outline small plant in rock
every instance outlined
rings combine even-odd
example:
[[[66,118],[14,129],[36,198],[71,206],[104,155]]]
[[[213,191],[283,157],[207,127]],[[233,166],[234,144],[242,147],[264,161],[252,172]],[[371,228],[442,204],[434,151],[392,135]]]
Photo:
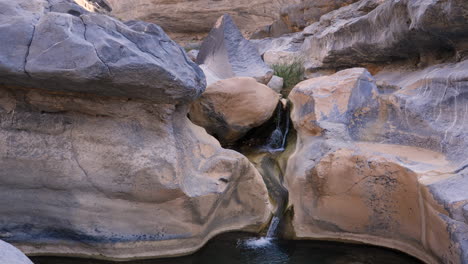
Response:
[[[271,65],[274,71],[274,75],[281,77],[284,81],[283,86],[282,92],[281,92],[284,97],[287,97],[290,92],[294,87],[297,84],[303,80],[304,76],[304,71],[303,60],[300,58],[295,58],[292,62],[286,63],[282,63]]]

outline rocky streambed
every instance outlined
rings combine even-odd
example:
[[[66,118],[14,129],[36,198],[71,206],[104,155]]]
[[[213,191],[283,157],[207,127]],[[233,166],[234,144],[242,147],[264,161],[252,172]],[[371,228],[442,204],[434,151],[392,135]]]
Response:
[[[255,36],[276,36],[257,40],[247,40],[229,15],[221,16],[192,58],[157,25],[140,21],[123,22],[111,16],[89,11],[88,1],[54,0],[0,0],[0,235],[0,239],[10,243],[39,263],[94,263],[143,259],[162,259],[140,263],[215,263],[242,260],[246,263],[351,263],[468,263],[468,96],[468,2],[461,0],[378,0],[336,1],[313,12],[304,0],[282,10],[282,19]],[[234,231],[264,236],[274,218],[280,219],[275,235],[282,239],[268,240],[267,247],[243,248],[244,235],[218,235]],[[32,263],[20,252],[5,242],[0,248],[0,263],[12,264]],[[287,67],[300,62],[303,80],[289,88],[289,75],[279,77],[278,66]],[[307,240],[351,242],[384,247],[406,253],[414,258],[373,247],[311,242]],[[282,23],[289,29],[281,32],[299,31],[277,37],[272,30]],[[132,16],[114,0],[106,4],[108,13],[112,5],[119,6],[118,16]],[[163,258],[193,254],[191,257],[168,260]],[[85,258],[90,260],[56,258],[51,256]]]

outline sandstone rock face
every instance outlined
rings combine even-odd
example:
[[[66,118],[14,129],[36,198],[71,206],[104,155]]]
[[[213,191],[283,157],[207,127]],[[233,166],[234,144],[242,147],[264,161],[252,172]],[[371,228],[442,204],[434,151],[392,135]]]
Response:
[[[212,135],[218,138],[222,143],[226,144],[233,143],[244,135],[252,128],[259,126],[268,120],[274,112],[279,101],[279,95],[268,87],[255,81],[255,79],[246,77],[239,77],[219,81],[207,87],[205,93],[191,105],[190,114],[190,118],[194,123],[203,127]]]
[[[188,107],[186,103],[195,98],[203,91],[205,81],[202,71],[187,58],[183,50],[168,38],[157,25],[138,22],[124,24],[104,15],[90,14],[68,1],[69,6],[53,6],[51,1],[0,1],[0,25],[2,48],[0,52],[0,140],[0,238],[12,243],[28,254],[54,254],[97,257],[119,260],[187,254],[200,248],[209,239],[218,233],[236,230],[257,231],[264,227],[272,212],[267,191],[261,177],[245,157],[236,152],[223,149],[217,141],[187,119]]]
[[[0,263],[11,264],[33,264],[21,251],[9,244],[0,240]]]
[[[235,77],[254,77],[259,83],[267,84],[273,75],[273,71],[263,62],[257,49],[254,45],[244,38],[229,15],[222,15],[218,20],[208,36],[204,40],[197,58],[197,64],[202,65],[219,78],[224,79]]]
[[[126,24],[110,17],[88,12],[69,1],[60,1],[56,4],[44,0],[30,1],[0,1],[0,8],[7,11],[0,16],[0,33],[5,42],[0,53],[1,84],[8,85],[39,88],[55,91],[76,92],[109,96],[148,99],[160,103],[188,102],[199,96],[205,87],[203,72],[190,60],[177,44],[170,40],[159,26],[142,22],[130,22]],[[46,12],[51,9],[55,12]]]
[[[291,117],[298,134],[296,149],[289,159],[286,174],[286,184],[289,191],[289,200],[294,212],[291,235],[296,238],[348,240],[359,241],[398,249],[417,257],[428,263],[466,263],[468,249],[467,238],[468,223],[465,218],[463,208],[468,203],[466,163],[466,132],[465,111],[464,92],[468,87],[465,82],[466,62],[434,66],[423,70],[406,73],[383,71],[376,76],[377,81],[366,71],[359,68],[344,70],[327,77],[320,77],[304,81],[295,87],[289,97],[294,106]]]
[[[224,14],[230,14],[239,26],[242,32],[248,34],[263,26],[271,24],[274,20],[278,18],[279,11],[284,5],[298,3],[298,0],[280,0],[276,1],[264,0],[238,0],[234,1],[228,0],[220,0],[216,1],[204,0],[191,1],[177,0],[170,1],[164,0],[108,0],[113,10],[112,14],[122,19],[127,20],[137,19],[158,24],[162,26],[166,32],[173,33],[182,33],[186,34],[195,33],[208,33],[217,19]]]

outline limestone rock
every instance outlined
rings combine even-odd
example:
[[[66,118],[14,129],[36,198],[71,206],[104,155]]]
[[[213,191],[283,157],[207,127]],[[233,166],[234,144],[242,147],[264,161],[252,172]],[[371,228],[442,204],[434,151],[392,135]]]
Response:
[[[285,175],[290,204],[293,208],[291,237],[302,239],[326,239],[359,241],[398,249],[429,263],[465,263],[468,250],[466,236],[468,228],[464,208],[468,204],[466,164],[466,151],[468,144],[465,125],[466,107],[464,96],[466,88],[466,61],[436,65],[421,70],[415,70],[402,73],[400,68],[390,68],[381,72],[373,78],[368,72],[360,68],[344,70],[332,75],[306,80],[295,87],[289,97],[293,105],[291,118],[298,133],[296,149],[289,159]],[[375,79],[380,83],[378,88]]]
[[[269,87],[274,91],[280,94],[283,87],[284,82],[283,78],[279,77],[274,75],[267,85]]]
[[[47,1],[37,0],[31,1],[22,0],[18,1],[0,1],[1,10],[11,10],[0,15],[0,33],[4,42],[0,55],[1,84],[10,85],[64,92],[76,92],[101,95],[143,99],[150,99],[157,103],[167,103],[188,102],[199,96],[205,87],[204,73],[190,60],[179,46],[168,38],[161,28],[156,25],[143,22],[130,22],[126,24],[107,16],[88,12],[69,1],[59,1],[59,3],[49,5]],[[50,13],[45,9],[55,10]]]
[[[9,244],[0,240],[0,263],[11,264],[33,264],[21,251]]]
[[[259,83],[267,84],[273,75],[273,71],[263,62],[255,46],[244,38],[229,15],[222,15],[218,20],[208,36],[204,40],[197,58],[197,63],[205,65],[209,70],[222,79],[237,77],[254,77]]]
[[[280,18],[270,25],[262,28],[255,32],[252,36],[252,38],[264,38],[271,37],[275,38],[288,33],[301,31],[307,26],[320,20],[321,16],[341,7],[349,5],[360,0],[316,0],[312,1],[308,0],[301,0],[300,2],[287,5],[283,5],[280,11]],[[385,0],[377,0],[381,2]]]
[[[291,115],[292,121],[297,125],[296,130],[301,131],[304,129],[311,133],[321,130],[319,123],[324,121],[343,124],[350,128],[356,124],[358,114],[361,121],[367,113],[367,115],[377,112],[378,104],[377,96],[378,94],[377,87],[374,79],[366,69],[362,68],[353,68],[344,70],[330,76],[325,76],[306,80],[298,84],[292,91],[289,96],[296,108],[301,109],[301,111],[293,111]]]
[[[466,21],[468,4],[465,0],[454,0],[446,1],[440,0],[432,1],[430,5],[424,0],[385,1],[380,4],[375,1],[362,0],[354,4],[335,11],[332,16],[328,16],[322,23],[313,24],[304,30],[311,35],[306,38],[303,48],[304,53],[308,55],[310,60],[315,60],[321,63],[320,67],[334,68],[339,67],[350,67],[372,63],[386,63],[390,61],[401,60],[413,58],[422,59],[428,54],[435,53],[442,54],[447,51],[461,54],[466,49],[468,25]]]
[[[190,118],[194,123],[203,127],[212,135],[219,139],[222,143],[226,144],[233,143],[244,135],[252,128],[259,126],[268,120],[274,112],[279,101],[279,95],[268,87],[255,81],[255,79],[246,77],[238,77],[219,81],[207,87],[205,93],[191,105],[190,114]]]
[[[305,0],[301,0],[301,2],[297,4],[288,5],[283,7],[280,14],[281,16],[281,20],[286,23],[291,32],[299,31],[303,29],[307,26],[319,20],[321,16],[341,7],[346,6],[353,3],[359,0],[317,0],[313,1]]]
[[[187,119],[188,103],[200,95],[205,87],[205,79],[201,69],[189,59],[181,48],[169,39],[157,25],[134,21],[125,24],[104,15],[90,13],[69,1],[51,1],[32,0],[0,1],[0,43],[0,208],[0,238],[12,243],[27,254],[85,256],[121,260],[180,255],[194,252],[215,235],[229,231],[243,231],[257,232],[263,228],[271,215],[269,197],[261,176],[245,157],[234,151],[223,149],[214,138]]]
[[[112,14],[124,20],[129,20],[136,19],[158,24],[167,32],[179,35],[183,34],[182,38],[186,38],[191,34],[206,34],[211,30],[212,26],[220,16],[227,13],[232,16],[241,31],[247,35],[262,27],[270,24],[277,19],[281,8],[285,5],[297,3],[300,0],[279,0],[275,1],[265,0],[219,0],[215,1],[209,0],[188,1],[184,0],[174,0],[170,1],[164,0],[107,0],[113,9]]]
[[[187,107],[155,104],[150,101],[130,101],[122,99],[49,94],[34,90],[18,90],[1,88],[0,101],[0,146],[0,209],[0,230],[10,233],[6,241],[13,242],[27,254],[55,254],[97,256],[119,260],[188,254],[198,249],[213,236],[222,232],[240,230],[257,232],[269,220],[270,210],[268,194],[261,177],[245,157],[233,151],[222,149],[217,141],[187,119]]]

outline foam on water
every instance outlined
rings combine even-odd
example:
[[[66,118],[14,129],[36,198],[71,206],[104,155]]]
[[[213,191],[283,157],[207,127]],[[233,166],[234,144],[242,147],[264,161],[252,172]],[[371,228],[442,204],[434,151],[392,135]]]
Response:
[[[248,239],[243,241],[243,245],[251,249],[263,248],[267,247],[271,245],[274,239],[270,237],[262,237],[260,238],[254,238]]]

